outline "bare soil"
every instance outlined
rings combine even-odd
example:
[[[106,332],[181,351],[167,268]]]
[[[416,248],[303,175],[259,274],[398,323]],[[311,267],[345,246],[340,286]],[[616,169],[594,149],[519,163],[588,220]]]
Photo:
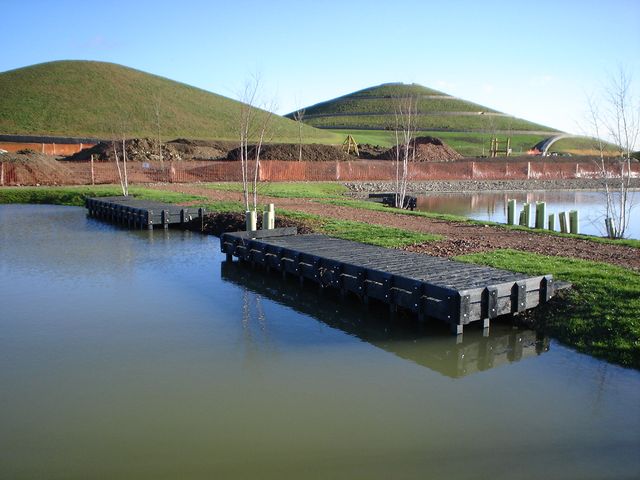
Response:
[[[415,152],[415,157],[412,156],[412,160],[419,162],[431,162],[454,161],[464,158],[452,148],[444,143],[441,139],[429,136],[422,137],[417,137],[414,144]],[[391,160],[396,158],[396,149],[393,147],[377,157],[379,159],[386,159]]]
[[[499,227],[475,225],[462,222],[455,222],[398,214],[392,211],[386,212],[323,204],[311,199],[291,199],[262,197],[262,201],[275,203],[276,208],[280,208],[347,220],[352,220],[375,224],[395,227],[418,232],[436,234],[444,236],[445,240],[406,246],[407,250],[443,257],[447,257],[506,248],[554,256],[571,257],[608,263],[640,271],[640,249],[620,245],[602,244],[586,240],[560,237],[546,234],[504,229]],[[206,197],[211,201],[220,200],[241,200],[241,194],[234,192],[221,192],[193,185],[174,185],[168,186],[158,186],[159,189],[173,190]]]
[[[34,152],[26,153],[8,153],[0,156],[0,161],[5,164],[4,180],[5,184],[20,185],[63,185],[68,183],[68,179],[72,176],[72,172],[62,163],[57,161],[56,157],[46,155]]]
[[[345,161],[354,160],[355,158],[345,152],[339,147],[330,145],[312,144],[302,145],[302,161]],[[266,144],[261,147],[260,158],[264,160],[298,161],[300,157],[299,144]],[[227,159],[232,160],[240,160],[240,147],[232,149],[228,152]],[[250,146],[249,154],[252,158],[255,150],[255,146]]]
[[[218,160],[226,159],[228,151],[236,143],[226,142],[200,141],[178,139],[167,142],[163,142],[161,152],[164,161]],[[125,148],[127,155],[127,160],[137,162],[160,161],[160,153],[157,139],[141,138],[134,138],[125,141]],[[93,154],[96,161],[115,162],[114,143],[110,142],[101,142],[93,147],[81,151],[64,159],[70,161],[85,161],[90,159]],[[120,157],[122,154],[122,142],[115,142],[115,149]]]

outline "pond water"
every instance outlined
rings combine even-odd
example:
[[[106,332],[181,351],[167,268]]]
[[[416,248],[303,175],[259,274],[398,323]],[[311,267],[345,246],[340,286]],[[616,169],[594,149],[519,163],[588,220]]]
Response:
[[[547,201],[547,214],[556,213],[556,230],[560,231],[558,216],[560,211],[578,210],[580,217],[580,233],[592,235],[604,236],[605,200],[605,194],[600,191],[568,191],[533,191],[529,192],[495,191],[460,193],[437,193],[419,196],[417,205],[419,210],[460,215],[479,220],[487,220],[502,223],[507,223],[507,203],[509,199],[517,199],[517,218],[524,202],[533,203],[540,201]],[[631,192],[629,201],[631,215],[626,237],[640,239],[640,192]],[[619,202],[619,195],[613,195],[614,201]],[[532,217],[532,226],[534,221]]]
[[[0,207],[0,479],[168,478],[446,478],[451,479],[636,478],[640,477],[640,372],[617,367],[575,352],[532,332],[496,322],[487,337],[480,329],[468,328],[461,340],[449,335],[446,326],[419,327],[405,319],[392,321],[374,308],[367,312],[355,301],[340,302],[336,296],[224,261],[217,238],[178,231],[130,232],[86,218],[84,210],[73,207],[9,205]]]

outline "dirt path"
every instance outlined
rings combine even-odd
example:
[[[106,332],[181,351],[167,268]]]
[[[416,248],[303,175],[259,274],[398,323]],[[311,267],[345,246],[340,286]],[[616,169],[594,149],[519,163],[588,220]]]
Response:
[[[418,232],[444,235],[445,240],[410,246],[407,250],[445,257],[493,250],[499,248],[508,248],[554,256],[563,256],[605,262],[640,271],[640,249],[620,245],[602,244],[584,240],[485,226],[439,220],[429,218],[323,204],[311,199],[291,199],[262,197],[262,201],[269,200],[277,207],[346,220],[352,220],[395,227]],[[203,196],[211,200],[241,200],[241,194],[232,192],[221,192],[194,185],[174,185],[155,186],[155,188]]]

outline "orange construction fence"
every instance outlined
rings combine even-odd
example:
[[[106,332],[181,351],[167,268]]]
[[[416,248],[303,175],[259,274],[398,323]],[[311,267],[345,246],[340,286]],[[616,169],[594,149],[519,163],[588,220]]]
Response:
[[[601,178],[602,173],[594,162],[512,161],[473,161],[469,160],[445,163],[415,163],[409,165],[409,177],[411,181],[432,180],[503,180]],[[261,181],[382,181],[395,179],[395,167],[391,161],[369,160],[358,160],[343,162],[297,162],[268,160],[260,163],[259,177]],[[0,185],[67,184],[111,184],[120,182],[116,166],[113,162],[88,162],[58,162],[55,172],[36,171],[27,164],[0,161]],[[241,181],[241,171],[239,161],[183,161],[179,162],[129,162],[127,171],[130,184],[165,182],[185,183],[229,181]],[[610,163],[607,176],[616,177],[620,175],[620,167]],[[640,178],[640,165],[635,162],[632,166],[632,175]]]

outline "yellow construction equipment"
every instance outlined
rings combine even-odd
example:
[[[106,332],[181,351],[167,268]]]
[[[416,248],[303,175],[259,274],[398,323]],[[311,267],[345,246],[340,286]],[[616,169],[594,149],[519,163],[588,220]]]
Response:
[[[358,144],[357,143],[352,136],[352,135],[349,134],[344,141],[342,145],[343,150],[348,154],[350,154],[352,150],[354,152],[356,156],[359,156]]]

